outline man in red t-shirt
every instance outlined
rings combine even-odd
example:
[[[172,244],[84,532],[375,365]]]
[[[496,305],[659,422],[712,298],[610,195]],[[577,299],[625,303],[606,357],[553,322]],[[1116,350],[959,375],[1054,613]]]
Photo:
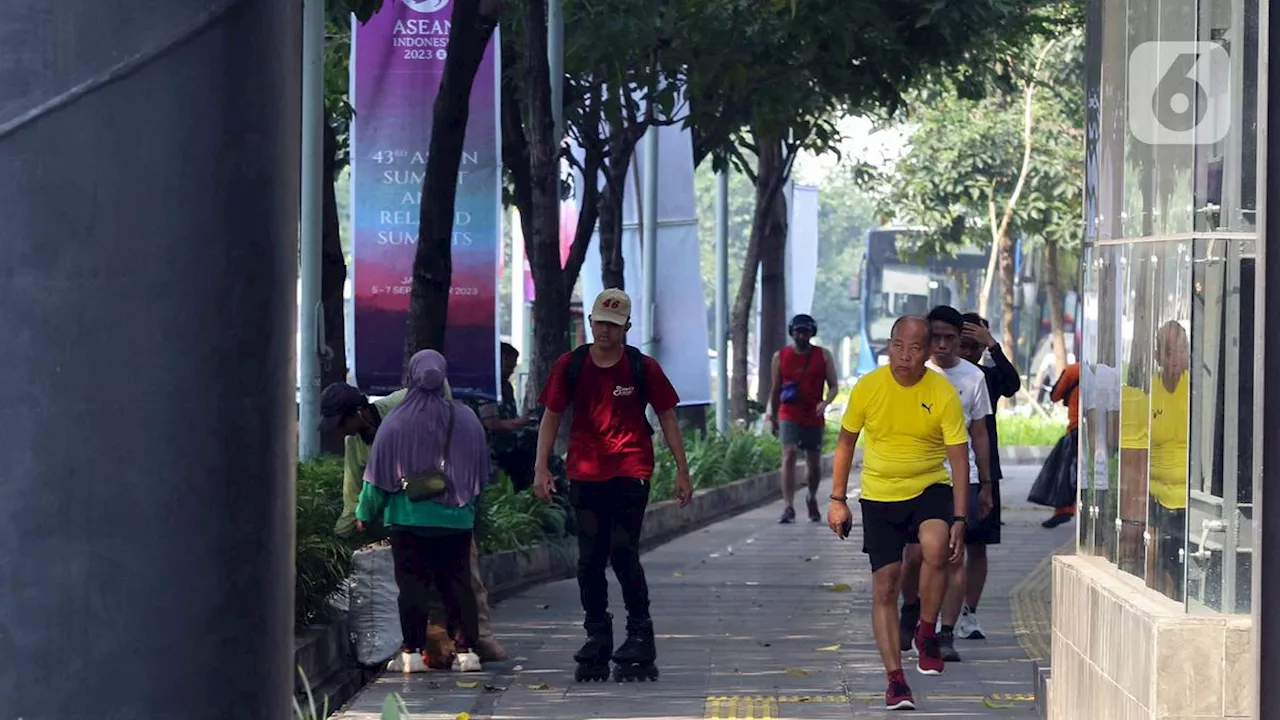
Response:
[[[805,452],[808,493],[806,503],[809,517],[814,523],[822,520],[816,497],[821,478],[821,454],[824,438],[826,409],[838,394],[838,383],[834,360],[830,352],[810,342],[817,333],[817,323],[809,314],[799,314],[792,319],[788,329],[794,344],[777,351],[772,360],[771,418],[773,434],[779,438],[782,445],[781,489],[785,506],[780,523],[793,523],[796,516],[794,508],[796,462],[799,452]]]
[[[597,297],[589,317],[594,343],[561,356],[553,368],[539,399],[545,409],[539,431],[535,471],[535,494],[548,502],[555,483],[547,463],[558,434],[563,413],[573,408],[565,470],[570,481],[570,502],[575,509],[579,545],[578,578],[588,640],[577,654],[576,680],[602,680],[608,676],[608,661],[613,658],[615,679],[656,679],[654,635],[649,609],[648,586],[639,559],[639,542],[654,464],[653,434],[645,415],[646,405],[652,405],[677,466],[676,495],[681,507],[691,502],[692,490],[681,432],[675,410],[679,397],[657,362],[625,344],[625,335],[630,326],[631,300],[622,290],[607,289]],[[605,568],[611,562],[621,587],[627,612],[627,640],[613,653],[612,617],[608,612],[608,586]]]

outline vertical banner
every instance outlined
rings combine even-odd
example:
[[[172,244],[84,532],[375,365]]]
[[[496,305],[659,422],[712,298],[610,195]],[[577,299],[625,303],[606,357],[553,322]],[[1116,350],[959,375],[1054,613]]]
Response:
[[[404,340],[433,111],[446,56],[452,8],[452,0],[388,0],[367,24],[355,26],[352,54],[352,101],[356,113],[351,135],[355,322],[355,371],[359,386],[367,393],[384,394],[400,388]],[[452,253],[452,276],[445,346],[453,392],[495,398],[498,393],[498,281],[501,257],[501,189],[498,87],[497,36],[496,32],[474,82],[455,207]]]

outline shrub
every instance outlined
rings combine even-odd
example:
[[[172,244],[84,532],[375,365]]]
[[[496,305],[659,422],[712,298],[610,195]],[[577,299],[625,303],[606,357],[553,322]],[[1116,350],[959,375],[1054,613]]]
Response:
[[[295,620],[301,626],[324,621],[329,613],[328,598],[343,585],[350,572],[351,556],[356,544],[335,537],[333,528],[342,511],[342,485],[343,465],[340,457],[322,456],[299,465],[297,475],[296,520],[296,555]]]
[[[1051,447],[1057,443],[1066,432],[1066,418],[1049,420],[1037,415],[1027,416],[1009,413],[999,413],[997,417],[997,429],[1000,445],[1004,447],[1026,446],[1039,447]]]
[[[776,469],[780,464],[781,449],[774,438],[741,431],[732,431],[728,436],[711,434],[701,437],[686,434],[685,443],[691,479],[694,489],[707,489],[724,485],[739,479]],[[656,450],[655,468],[651,483],[650,500],[654,502],[674,498],[675,461],[669,450],[662,448]]]

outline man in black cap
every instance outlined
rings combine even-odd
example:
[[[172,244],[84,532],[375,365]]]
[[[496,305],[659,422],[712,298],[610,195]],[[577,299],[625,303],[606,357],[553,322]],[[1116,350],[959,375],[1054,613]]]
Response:
[[[353,537],[356,532],[355,511],[358,505],[370,449],[382,420],[404,400],[406,389],[372,401],[357,389],[345,383],[334,383],[322,391],[320,402],[322,432],[337,431],[345,435],[344,456],[343,511],[335,527],[335,533],[341,537]],[[481,578],[476,546],[472,542],[472,584],[476,595],[480,626],[480,637],[476,650],[482,662],[500,662],[506,660],[507,653],[493,634],[486,589]],[[429,639],[435,646],[429,653],[433,661],[451,656],[450,635],[435,619],[445,617],[443,604],[434,590],[430,606],[431,626],[428,632]],[[446,380],[444,387],[445,398],[452,399],[452,393]]]

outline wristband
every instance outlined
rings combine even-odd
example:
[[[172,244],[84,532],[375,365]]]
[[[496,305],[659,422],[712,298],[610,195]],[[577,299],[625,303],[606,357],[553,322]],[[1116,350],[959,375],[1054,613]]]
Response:
[[[848,499],[847,496],[836,496],[833,494],[830,495],[830,499],[837,502],[846,503]]]
[[[957,515],[953,517],[952,524],[961,523],[965,523],[967,526],[967,517]]]

